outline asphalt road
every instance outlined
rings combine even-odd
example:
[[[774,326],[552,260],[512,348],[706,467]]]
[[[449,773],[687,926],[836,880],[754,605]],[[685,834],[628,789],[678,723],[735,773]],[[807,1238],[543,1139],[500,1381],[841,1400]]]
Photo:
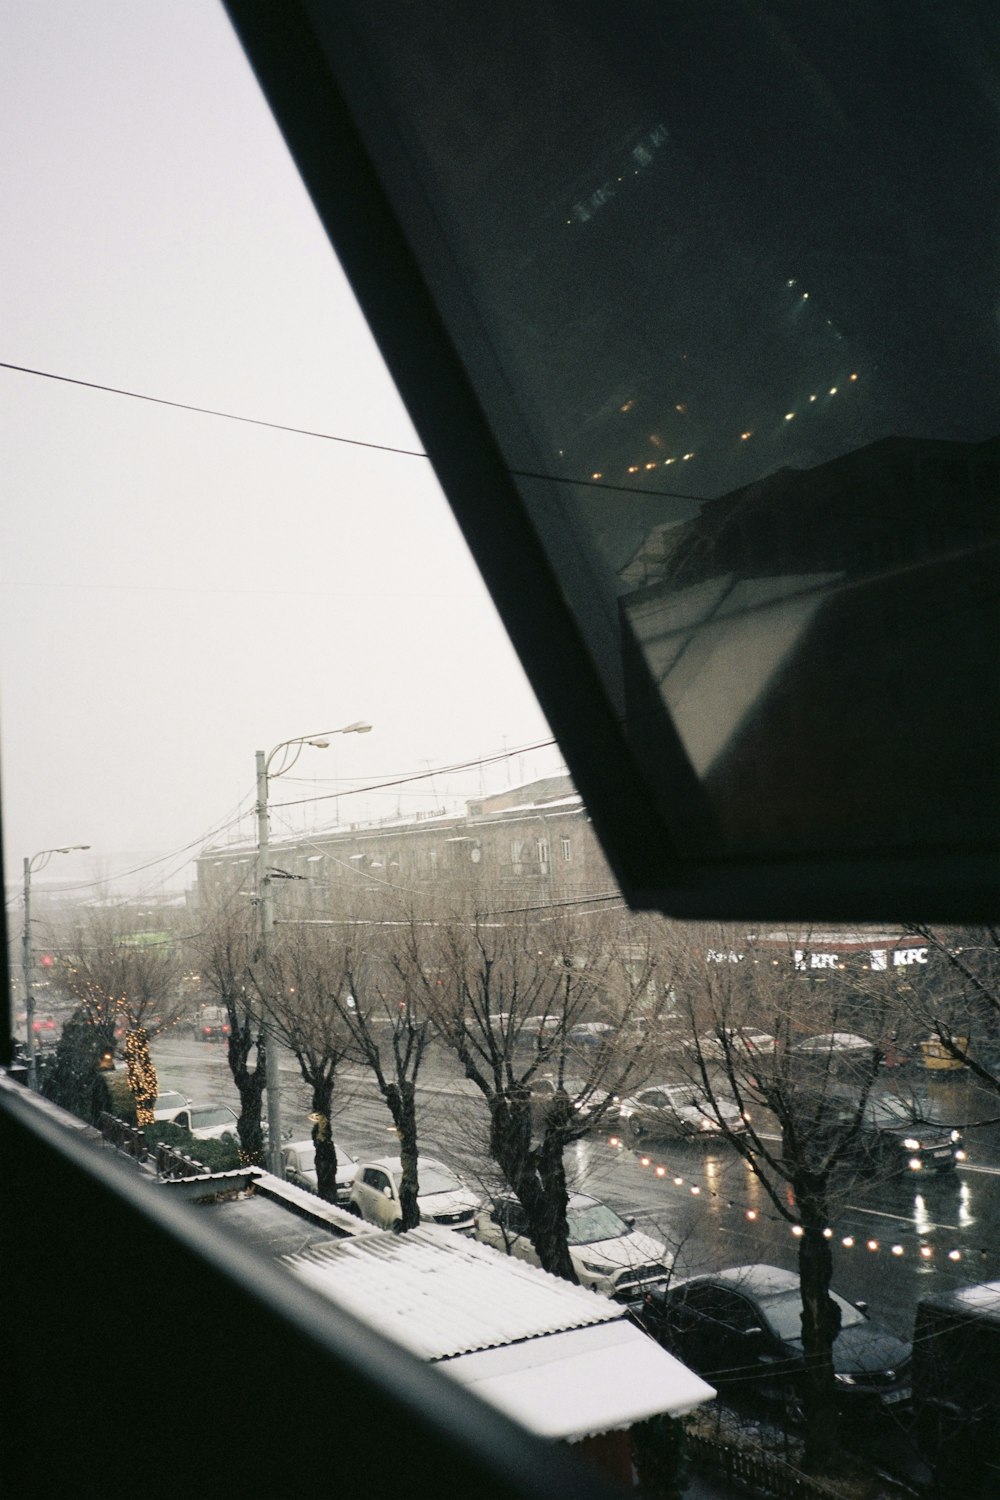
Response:
[[[849,1300],[867,1300],[871,1313],[901,1337],[911,1338],[917,1297],[952,1285],[1000,1278],[1000,1129],[987,1125],[966,1132],[970,1160],[956,1170],[927,1179],[845,1181],[831,1217],[836,1288]],[[725,1145],[662,1141],[640,1152],[595,1134],[576,1142],[566,1154],[571,1186],[604,1199],[622,1215],[635,1215],[638,1226],[664,1241],[675,1256],[675,1274],[686,1275],[760,1260],[795,1270],[797,1239],[751,1170]],[[486,1196],[501,1185],[486,1150],[486,1114],[480,1097],[448,1053],[434,1050],[425,1064],[420,1085],[420,1140],[423,1153],[444,1158]],[[153,1042],[161,1089],[177,1088],[196,1102],[238,1103],[222,1045],[176,1036]],[[368,1073],[348,1067],[339,1074],[333,1119],[336,1139],[355,1157],[389,1154],[397,1143],[388,1113]],[[921,1477],[906,1418],[887,1414],[875,1437],[856,1434],[858,1443],[875,1443],[875,1459],[898,1474]],[[990,1118],[996,1106],[960,1080],[928,1081],[943,1116],[959,1124]],[[309,1136],[309,1095],[291,1055],[281,1058],[283,1133],[297,1139]]]
[[[952,1284],[1000,1278],[1000,1137],[996,1126],[968,1132],[969,1162],[954,1171],[926,1179],[845,1181],[831,1216],[837,1287],[848,1299],[866,1299],[878,1317],[903,1337],[911,1333],[917,1296]],[[644,1152],[610,1144],[607,1135],[594,1135],[572,1145],[567,1158],[571,1185],[608,1201],[621,1214],[635,1215],[641,1227],[663,1239],[676,1255],[679,1275],[761,1260],[795,1269],[797,1240],[753,1173],[729,1148],[698,1143],[652,1142]],[[479,1096],[447,1054],[433,1053],[426,1063],[420,1085],[422,1150],[446,1159],[486,1193],[499,1184],[486,1151],[486,1114]],[[162,1088],[179,1088],[196,1101],[238,1103],[222,1045],[173,1036],[153,1043]],[[355,1156],[390,1152],[396,1141],[386,1107],[366,1072],[350,1067],[339,1075],[334,1115],[336,1138]],[[309,1136],[309,1096],[291,1056],[281,1057],[283,1131],[297,1138]],[[984,1118],[994,1107],[961,1083],[934,1084],[939,1108],[958,1122]]]

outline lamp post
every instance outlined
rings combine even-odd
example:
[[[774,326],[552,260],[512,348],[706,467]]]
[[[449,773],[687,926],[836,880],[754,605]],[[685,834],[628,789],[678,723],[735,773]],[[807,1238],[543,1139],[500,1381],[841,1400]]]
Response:
[[[59,847],[43,850],[23,859],[23,897],[24,901],[22,955],[26,1018],[26,1044],[28,1060],[28,1083],[32,1090],[37,1090],[37,1068],[34,1029],[34,999],[32,982],[33,955],[32,950],[30,905],[31,877],[34,872],[45,867],[53,855],[88,850],[90,845],[59,846]]]
[[[273,929],[273,914],[269,852],[268,781],[287,773],[295,764],[304,747],[328,748],[327,735],[370,732],[372,726],[364,721],[357,721],[341,728],[293,738],[279,743],[269,752],[257,751],[255,756],[257,832],[257,901],[259,916],[258,958],[263,971],[266,961],[270,934]],[[281,1144],[280,1089],[277,1034],[272,1022],[265,1017],[266,1055],[266,1085],[268,1105],[268,1140],[267,1159],[269,1171],[281,1176]],[[280,751],[288,752],[278,770],[271,771],[272,761]]]

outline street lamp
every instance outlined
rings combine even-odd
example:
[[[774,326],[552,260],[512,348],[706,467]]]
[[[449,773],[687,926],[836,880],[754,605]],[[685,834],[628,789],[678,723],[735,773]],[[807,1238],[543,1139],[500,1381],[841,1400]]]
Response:
[[[37,1068],[34,1029],[34,998],[32,984],[33,958],[31,936],[30,897],[32,873],[45,867],[53,855],[88,850],[90,845],[59,846],[59,847],[43,850],[23,859],[24,903],[22,954],[26,1017],[26,1042],[28,1061],[28,1081],[30,1089],[37,1090]]]
[[[306,745],[323,749],[330,744],[327,736],[352,733],[364,734],[373,727],[365,721],[356,721],[340,728],[297,737],[280,742],[269,752],[257,751],[255,758],[257,801],[257,902],[260,922],[258,955],[263,971],[266,959],[269,937],[273,927],[273,914],[269,852],[268,779],[276,779],[292,769]],[[266,1085],[268,1105],[268,1168],[274,1175],[281,1176],[280,1087],[276,1032],[272,1022],[265,1020],[266,1048]],[[271,770],[273,760],[282,751],[286,752],[277,770]]]

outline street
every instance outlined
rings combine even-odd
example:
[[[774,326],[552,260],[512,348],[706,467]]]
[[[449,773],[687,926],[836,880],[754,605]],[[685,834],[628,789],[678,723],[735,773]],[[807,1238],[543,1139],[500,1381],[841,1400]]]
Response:
[[[911,1335],[915,1302],[923,1292],[1000,1276],[1000,1137],[995,1125],[967,1130],[968,1163],[934,1178],[846,1182],[831,1224],[837,1289],[851,1300],[868,1300],[874,1313],[901,1337]],[[577,1141],[566,1154],[571,1186],[604,1199],[622,1215],[634,1215],[642,1229],[663,1239],[674,1252],[681,1275],[757,1260],[795,1269],[797,1241],[756,1177],[731,1149],[694,1142],[651,1142],[643,1152],[609,1144],[608,1135],[596,1134]],[[486,1113],[480,1097],[448,1052],[433,1047],[425,1062],[419,1085],[421,1150],[447,1160],[485,1194],[500,1185],[486,1153]],[[185,1036],[156,1039],[153,1050],[162,1089],[177,1088],[197,1102],[239,1104],[221,1043],[198,1043]],[[334,1110],[334,1137],[354,1156],[391,1154],[396,1140],[387,1110],[366,1070],[347,1066],[339,1072]],[[297,1140],[309,1136],[309,1097],[292,1056],[281,1056],[283,1134]],[[992,1117],[991,1103],[966,1085],[965,1081],[933,1083],[936,1101],[949,1118],[961,1122]]]
[[[996,1125],[968,1126],[995,1117],[994,1102],[964,1082],[947,1077],[942,1082],[921,1080],[946,1118],[965,1126],[969,1161],[930,1179],[846,1181],[831,1221],[835,1289],[850,1300],[868,1302],[872,1316],[905,1340],[912,1337],[916,1301],[925,1292],[1000,1277],[1000,1132]],[[796,1270],[797,1240],[754,1174],[732,1149],[695,1142],[654,1142],[641,1151],[614,1144],[608,1134],[595,1134],[577,1141],[566,1153],[570,1187],[603,1199],[622,1216],[634,1216],[640,1229],[664,1241],[675,1256],[675,1274],[683,1276],[757,1261]],[[419,1084],[421,1151],[448,1161],[485,1197],[502,1186],[486,1148],[486,1112],[481,1098],[449,1052],[434,1046],[425,1061]],[[334,1107],[334,1137],[354,1158],[392,1154],[397,1143],[388,1112],[368,1072],[347,1066],[339,1072]],[[239,1104],[222,1045],[173,1036],[153,1042],[161,1089],[177,1088],[198,1102]],[[851,1427],[848,1444],[887,1471],[918,1485],[926,1479],[905,1411],[888,1411],[876,1427]],[[294,1059],[285,1053],[280,1059],[283,1135],[294,1140],[309,1136],[309,1096]]]

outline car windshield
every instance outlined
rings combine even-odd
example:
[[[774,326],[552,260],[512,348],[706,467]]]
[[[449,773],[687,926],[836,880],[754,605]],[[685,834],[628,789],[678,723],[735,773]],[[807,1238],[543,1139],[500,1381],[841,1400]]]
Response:
[[[419,1187],[421,1195],[462,1190],[463,1185],[459,1178],[446,1167],[438,1165],[427,1165],[421,1162],[418,1167]]]
[[[568,1241],[571,1246],[583,1245],[626,1236],[631,1233],[628,1224],[605,1204],[597,1203],[570,1209],[568,1213]]]
[[[798,1292],[794,1291],[763,1300],[760,1305],[769,1325],[778,1337],[787,1342],[801,1342],[802,1299]],[[830,1296],[841,1312],[841,1329],[854,1326],[865,1321],[864,1316],[860,1311],[835,1293],[830,1292]]]
[[[157,1096],[155,1103],[155,1109],[160,1110],[170,1108],[179,1108],[183,1107],[186,1101],[183,1095],[175,1092],[167,1092]]]
[[[233,1112],[226,1106],[196,1108],[191,1111],[192,1125],[197,1128],[203,1128],[215,1126],[232,1124],[235,1119]]]

